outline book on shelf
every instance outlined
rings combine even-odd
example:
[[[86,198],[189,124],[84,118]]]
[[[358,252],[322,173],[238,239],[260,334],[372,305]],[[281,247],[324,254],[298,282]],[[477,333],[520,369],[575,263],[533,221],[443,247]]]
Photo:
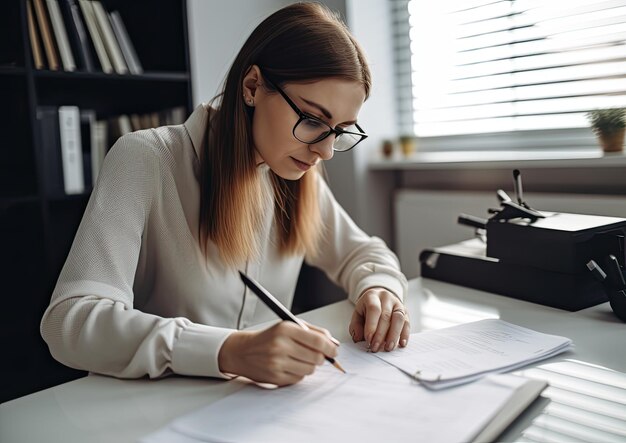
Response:
[[[51,23],[60,56],[63,69],[70,72],[76,70],[76,66],[69,42],[66,30],[66,27],[63,21],[57,0],[46,0]]]
[[[119,11],[107,12],[99,0],[27,0],[27,16],[29,37],[34,66],[37,70],[47,68],[54,70],[62,69],[69,72],[80,70],[91,72],[99,70],[105,73],[130,74],[138,75],[143,73],[143,69]]]
[[[96,0],[91,1],[98,28],[102,37],[106,51],[116,73],[121,74],[125,74],[129,72],[116,37],[112,29],[108,14],[104,9],[100,1]]]
[[[142,129],[148,129],[152,127],[152,122],[151,118],[149,114],[145,113],[145,114],[140,115],[140,120]]]
[[[51,29],[51,25],[44,2],[44,0],[33,0],[34,4],[35,14],[42,37],[43,44],[47,60],[47,65],[50,70],[59,70],[59,60],[54,40]]]
[[[148,113],[133,113],[129,115],[125,114],[113,116],[108,119],[108,138],[111,143],[127,133],[139,130],[149,129],[161,126],[183,124],[186,116],[186,108],[181,106]]]
[[[134,113],[129,116],[130,118],[131,126],[133,131],[135,131],[143,129],[141,121],[139,114]]]
[[[184,106],[179,106],[166,110],[166,116],[164,124],[169,125],[176,125],[184,123],[187,116],[187,112]]]
[[[131,132],[135,130],[128,115],[123,116],[119,115],[117,116],[113,116],[108,119],[107,132],[107,138],[110,144],[113,144],[118,139],[124,135]]]
[[[69,195],[72,194],[80,194],[85,192],[84,171],[81,136],[80,131],[80,115],[79,108],[75,106],[62,106],[58,108],[61,146],[61,155],[63,167],[63,178],[65,193]]]
[[[109,16],[113,30],[119,43],[125,60],[131,74],[139,75],[143,73],[143,68],[140,62],[135,49],[131,41],[119,11],[112,11]]]
[[[89,72],[94,72],[97,68],[94,60],[95,54],[95,49],[92,44],[87,33],[81,12],[75,0],[59,0],[59,5],[61,9],[70,43],[73,53],[76,57],[77,67],[82,70]]]
[[[35,21],[32,4],[32,0],[27,0],[27,20],[30,44],[33,58],[33,62],[35,69],[42,69],[45,67],[43,59],[43,55],[39,35]]]
[[[149,114],[150,120],[150,127],[156,127],[161,126],[161,124],[160,117],[158,112],[153,112]]]
[[[120,133],[120,136],[124,135],[128,133],[132,132],[132,127],[129,116],[125,114],[124,114],[117,116],[117,120]]]
[[[106,50],[103,39],[100,33],[92,3],[87,0],[78,0],[80,8],[83,14],[83,17],[87,26],[91,40],[94,46],[97,57],[100,63],[101,68],[104,73],[113,73],[113,67]]]

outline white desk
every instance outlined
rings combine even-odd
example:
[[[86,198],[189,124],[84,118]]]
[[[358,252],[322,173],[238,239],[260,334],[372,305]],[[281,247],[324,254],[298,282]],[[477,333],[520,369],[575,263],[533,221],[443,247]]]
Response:
[[[537,402],[511,426],[501,438],[505,440],[532,441],[626,441],[626,325],[618,321],[607,304],[572,313],[505,297],[430,280],[412,280],[407,304],[411,315],[413,332],[482,319],[495,317],[540,331],[569,337],[574,341],[575,349],[521,372],[529,376],[547,378],[552,385],[544,392],[544,399]],[[176,417],[222,398],[239,388],[235,383],[198,378],[172,377],[161,380],[121,380],[95,375],[86,377],[8,402],[0,405],[0,442],[130,442],[162,427]],[[327,328],[341,341],[350,341],[347,329],[353,306],[345,300],[301,315],[307,320]]]

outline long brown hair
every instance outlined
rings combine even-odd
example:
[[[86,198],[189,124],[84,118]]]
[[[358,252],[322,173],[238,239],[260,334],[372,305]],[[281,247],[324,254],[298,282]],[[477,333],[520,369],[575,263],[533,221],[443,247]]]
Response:
[[[251,125],[254,108],[245,107],[243,96],[243,79],[252,65],[257,65],[280,86],[290,82],[303,82],[327,78],[339,78],[362,83],[367,97],[371,86],[371,76],[362,50],[339,17],[323,5],[316,3],[296,3],[281,9],[266,18],[251,34],[239,52],[226,77],[222,91],[214,100],[221,99],[211,118],[201,160],[200,240],[203,251],[207,254],[209,242],[214,242],[224,262],[233,267],[259,255],[258,234],[263,221],[262,204],[264,191],[255,161]],[[275,219],[278,235],[279,249],[282,254],[316,253],[318,240],[322,227],[318,203],[318,171],[313,167],[300,180],[288,181],[270,171],[275,203]],[[271,85],[265,81],[265,87],[271,90]]]

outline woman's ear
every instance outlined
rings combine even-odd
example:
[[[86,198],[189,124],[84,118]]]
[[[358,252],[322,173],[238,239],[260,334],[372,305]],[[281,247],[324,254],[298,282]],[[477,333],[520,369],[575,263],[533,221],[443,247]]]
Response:
[[[242,85],[243,93],[243,99],[247,106],[254,106],[255,97],[258,89],[261,85],[261,73],[259,67],[256,65],[251,65],[244,77]]]

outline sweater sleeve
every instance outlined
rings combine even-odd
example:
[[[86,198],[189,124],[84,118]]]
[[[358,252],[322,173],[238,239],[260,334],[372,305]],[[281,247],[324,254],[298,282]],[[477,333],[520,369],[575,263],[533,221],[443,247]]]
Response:
[[[227,377],[219,371],[217,357],[220,347],[232,330],[196,324],[184,318],[163,318],[134,309],[133,285],[146,225],[155,199],[160,194],[162,163],[155,150],[159,140],[151,131],[141,131],[121,137],[107,155],[68,256],[41,323],[41,333],[53,356],[59,361],[71,367],[124,378],[159,377],[173,372],[186,375]]]
[[[350,299],[354,304],[365,290],[372,287],[384,287],[403,301],[408,286],[406,278],[401,272],[398,259],[382,240],[376,237],[370,237],[360,229],[337,202],[325,182],[319,178],[320,208],[324,229],[318,254],[314,256],[307,255],[305,258],[308,264],[320,268],[328,275],[331,280],[346,290]]]

